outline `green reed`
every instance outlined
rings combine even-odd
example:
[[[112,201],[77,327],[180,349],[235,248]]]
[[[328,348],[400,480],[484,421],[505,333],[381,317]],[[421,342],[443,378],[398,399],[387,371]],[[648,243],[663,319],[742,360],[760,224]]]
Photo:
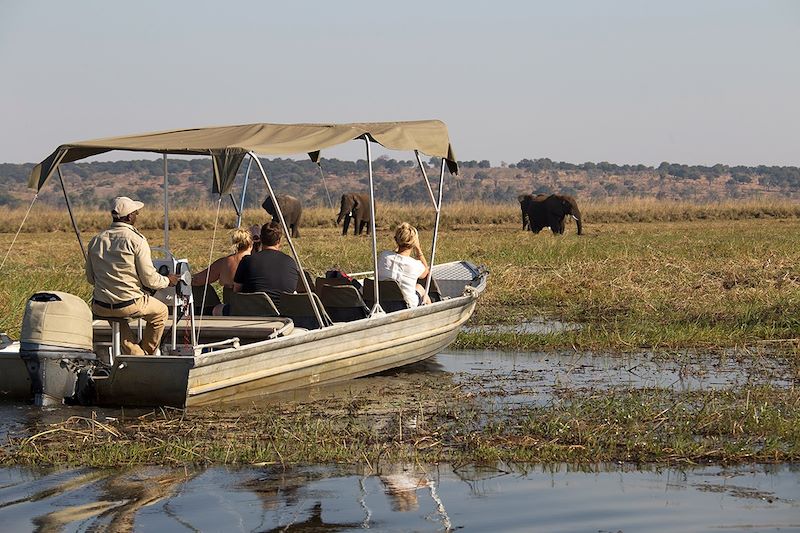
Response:
[[[659,348],[695,347],[716,348],[766,341],[790,341],[796,338],[800,325],[800,219],[792,218],[774,220],[762,219],[603,224],[586,223],[586,236],[576,236],[572,224],[562,237],[543,231],[538,236],[509,224],[443,228],[436,257],[437,262],[465,259],[486,266],[492,273],[471,324],[510,324],[545,318],[576,324],[580,329],[547,335],[462,334],[456,343],[463,347],[615,349],[626,351],[650,347]],[[0,275],[0,329],[17,336],[26,299],[36,290],[65,290],[89,299],[91,288],[83,279],[83,261],[75,236],[66,232],[22,234]],[[342,237],[338,228],[303,228],[296,244],[304,267],[317,276],[334,267],[351,272],[371,269],[371,239],[364,235]],[[229,251],[230,229],[208,230],[174,230],[170,240],[176,256],[188,258],[196,271]],[[391,227],[378,231],[378,246],[382,249],[392,247]],[[143,230],[154,246],[164,239],[161,230]],[[8,248],[13,235],[0,233],[0,249]],[[430,247],[431,230],[421,231],[424,248]],[[794,343],[779,344],[793,349]]]

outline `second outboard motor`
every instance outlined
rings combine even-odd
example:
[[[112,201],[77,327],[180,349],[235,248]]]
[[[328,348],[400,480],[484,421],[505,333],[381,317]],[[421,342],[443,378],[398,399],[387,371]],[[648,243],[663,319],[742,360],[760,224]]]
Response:
[[[80,371],[93,367],[97,362],[93,347],[92,313],[88,305],[79,297],[64,292],[53,291],[35,293],[27,302],[23,320],[20,342],[20,356],[25,362],[31,380],[35,404],[40,406],[59,405],[63,403],[64,399],[75,395],[77,378]]]

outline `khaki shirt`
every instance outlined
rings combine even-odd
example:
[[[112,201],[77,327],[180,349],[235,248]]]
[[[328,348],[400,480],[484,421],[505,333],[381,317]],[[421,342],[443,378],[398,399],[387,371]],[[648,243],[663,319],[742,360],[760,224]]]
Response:
[[[142,288],[159,289],[169,286],[169,278],[158,274],[152,262],[150,248],[145,237],[131,225],[123,222],[113,222],[111,227],[91,239],[88,247],[85,271],[88,282],[94,285],[93,299],[112,304],[141,298],[144,294]]]

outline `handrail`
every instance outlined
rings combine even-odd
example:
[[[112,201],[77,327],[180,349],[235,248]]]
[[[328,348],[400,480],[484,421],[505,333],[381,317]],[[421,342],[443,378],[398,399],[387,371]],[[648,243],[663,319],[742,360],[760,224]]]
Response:
[[[235,349],[240,347],[240,341],[239,337],[233,337],[231,338],[222,340],[204,344],[198,344],[193,347],[194,356],[197,357],[203,355],[203,350],[208,348],[212,348],[231,345],[231,347]],[[204,353],[210,353],[209,351]]]

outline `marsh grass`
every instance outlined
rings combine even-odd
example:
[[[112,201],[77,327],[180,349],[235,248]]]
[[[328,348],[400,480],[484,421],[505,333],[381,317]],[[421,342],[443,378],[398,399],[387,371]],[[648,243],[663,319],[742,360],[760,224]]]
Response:
[[[470,396],[454,388],[437,389],[426,383],[415,389],[374,396],[312,403],[295,403],[229,411],[190,411],[160,410],[140,417],[101,422],[94,417],[73,416],[65,421],[36,427],[30,437],[11,438],[0,450],[0,464],[112,466],[136,464],[243,464],[360,463],[376,467],[380,464],[413,461],[428,463],[444,461],[456,464],[490,462],[586,464],[609,461],[670,464],[765,462],[783,462],[800,460],[800,391],[765,387],[745,387],[736,390],[677,392],[664,389],[585,391],[570,391],[552,405],[503,411],[480,409]]]
[[[113,421],[78,415],[53,424],[38,423],[2,443],[1,464],[117,466],[131,464],[289,464],[315,462],[379,463],[401,461],[481,462],[486,461],[596,463],[600,461],[684,463],[800,460],[800,393],[794,388],[744,386],[729,390],[681,392],[664,389],[565,390],[553,405],[487,411],[461,388],[425,379],[418,386],[378,391],[374,397],[352,396],[346,399],[261,405],[249,408],[188,411],[159,410],[144,416]],[[576,237],[572,223],[564,236],[522,232],[513,206],[462,206],[444,225],[436,262],[468,259],[491,270],[487,291],[481,297],[472,324],[514,324],[541,317],[580,324],[581,329],[546,335],[461,333],[457,346],[561,350],[648,351],[664,354],[687,347],[705,351],[752,344],[769,347],[756,352],[761,356],[785,357],[797,380],[800,368],[795,340],[800,326],[800,222],[794,207],[722,205],[707,213],[694,206],[682,212],[643,202],[633,215],[619,208],[586,206],[586,236]],[[37,290],[65,290],[89,299],[91,287],[83,280],[83,260],[66,219],[48,229],[22,235],[0,274],[0,329],[17,336],[26,299]],[[310,214],[297,245],[304,266],[317,275],[334,266],[350,272],[371,269],[369,237],[342,237],[325,213],[316,224]],[[173,231],[171,240],[176,256],[188,258],[196,270],[227,251],[229,229],[219,228],[212,250],[208,212],[197,211],[184,224],[205,229]],[[423,214],[398,209],[378,231],[379,248],[391,246],[391,220],[421,220]],[[106,224],[105,213],[80,220],[87,237]],[[154,226],[144,231],[153,246],[161,243],[162,233]],[[0,250],[4,255],[14,235],[0,232]],[[431,228],[421,223],[423,246],[430,246]],[[261,214],[247,213],[246,224],[258,221]]]
[[[459,224],[443,228],[436,262],[467,259],[492,271],[488,284],[471,324],[512,324],[542,317],[582,325],[578,330],[546,335],[521,335],[476,333],[460,334],[456,346],[537,349],[610,349],[621,351],[691,347],[714,349],[766,341],[788,341],[775,347],[796,350],[793,341],[800,330],[800,218],[749,218],[741,220],[684,220],[673,222],[621,223],[586,223],[586,236],[575,236],[573,223],[564,236],[524,232],[514,224]],[[22,234],[0,275],[0,329],[17,336],[26,299],[37,290],[67,290],[89,300],[91,287],[83,280],[83,259],[73,234],[66,232]],[[297,244],[303,266],[317,276],[334,267],[350,272],[371,270],[370,237],[343,236],[332,226],[302,228]],[[173,230],[170,238],[175,255],[188,258],[195,271],[204,268],[210,260],[228,252],[230,230],[218,229],[211,249],[213,230]],[[380,249],[392,247],[390,226],[377,232]],[[162,243],[161,230],[143,230],[153,246]],[[14,235],[0,233],[0,250],[7,250]],[[430,246],[431,229],[421,231],[424,248]]]

